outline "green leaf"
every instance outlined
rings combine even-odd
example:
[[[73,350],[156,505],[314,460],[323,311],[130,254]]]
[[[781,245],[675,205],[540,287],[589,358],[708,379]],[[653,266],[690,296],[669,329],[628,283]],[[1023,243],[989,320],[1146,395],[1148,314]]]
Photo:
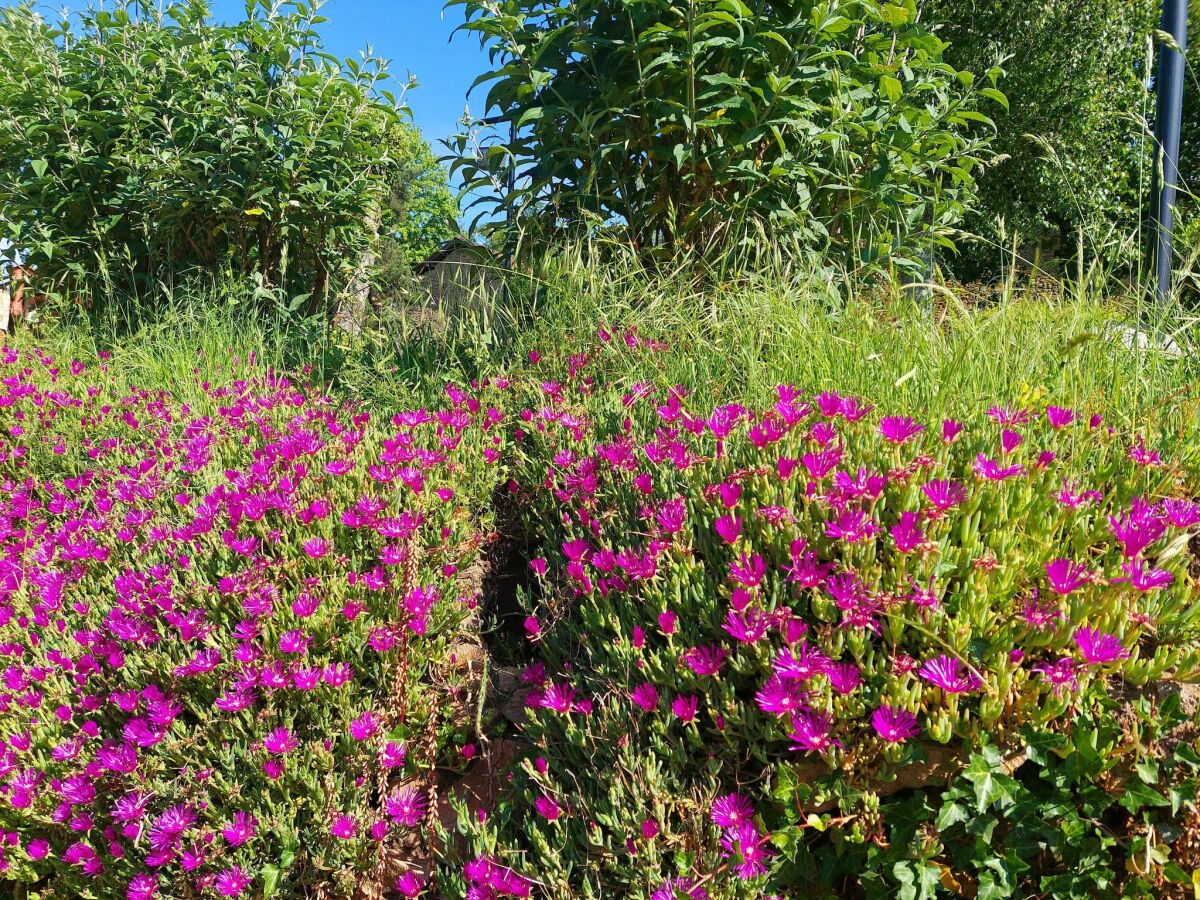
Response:
[[[883,75],[880,80],[880,87],[883,94],[889,101],[894,102],[900,98],[903,92],[902,83],[894,77],[889,75]]]

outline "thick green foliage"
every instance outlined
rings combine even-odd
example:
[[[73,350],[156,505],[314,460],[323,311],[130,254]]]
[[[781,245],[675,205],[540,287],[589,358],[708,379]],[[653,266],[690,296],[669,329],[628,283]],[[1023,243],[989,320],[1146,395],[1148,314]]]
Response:
[[[1047,255],[1068,256],[1074,254],[1080,230],[1085,234],[1086,252],[1114,259],[1136,260],[1144,244],[1135,238],[1148,213],[1153,159],[1152,134],[1155,100],[1146,74],[1150,39],[1159,22],[1161,4],[1155,0],[1060,2],[1045,0],[987,3],[976,0],[934,0],[925,8],[939,35],[951,44],[946,57],[955,66],[970,68],[1002,63],[1006,72],[1002,85],[1012,109],[997,118],[999,162],[979,176],[980,207],[967,226],[988,241],[1011,239],[1014,232]],[[1181,171],[1186,185],[1200,178],[1200,144],[1196,136],[1199,84],[1194,73],[1200,55],[1194,49],[1188,54],[1193,73],[1189,78]],[[985,249],[969,255],[971,273],[995,260],[995,253]],[[1192,14],[1193,43],[1200,39],[1200,16]]]
[[[495,130],[490,137],[458,136],[456,168],[467,188],[485,192],[481,199],[541,233],[577,233],[599,225],[618,226],[640,252],[682,249],[701,252],[769,232],[771,239],[829,253],[834,261],[854,267],[890,258],[903,266],[945,237],[972,199],[974,173],[985,155],[990,121],[978,108],[1003,104],[991,72],[980,82],[944,62],[945,43],[920,24],[914,0],[890,3],[861,0],[808,3],[761,0],[578,0],[550,5],[539,0],[450,0],[448,5],[465,7],[465,28],[489,48],[495,68],[475,83],[490,83],[486,104]]]
[[[179,3],[160,11],[153,4],[135,0],[108,10],[89,9],[56,26],[45,21],[29,6],[0,10],[0,106],[6,110],[7,125],[0,133],[0,226],[39,271],[43,289],[145,292],[157,281],[191,268],[247,276],[292,295],[312,294],[315,304],[327,298],[363,251],[382,190],[381,168],[389,161],[381,130],[395,115],[395,98],[376,89],[386,73],[381,60],[339,61],[324,53],[316,27],[324,20],[302,2],[268,10],[248,2],[245,22],[215,25],[204,2]]]
[[[410,266],[426,258],[457,231],[458,206],[452,193],[446,176],[429,145],[415,126],[405,122],[396,122],[389,128],[387,138],[393,164],[387,176],[388,194],[383,207],[375,285],[384,297],[394,294]]]

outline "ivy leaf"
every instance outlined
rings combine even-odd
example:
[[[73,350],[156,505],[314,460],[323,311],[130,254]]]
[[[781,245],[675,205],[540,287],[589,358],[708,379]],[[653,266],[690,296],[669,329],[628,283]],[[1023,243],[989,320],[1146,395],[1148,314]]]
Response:
[[[1168,799],[1158,792],[1139,781],[1129,781],[1119,802],[1130,814],[1135,813],[1144,806],[1165,806],[1169,805]]]

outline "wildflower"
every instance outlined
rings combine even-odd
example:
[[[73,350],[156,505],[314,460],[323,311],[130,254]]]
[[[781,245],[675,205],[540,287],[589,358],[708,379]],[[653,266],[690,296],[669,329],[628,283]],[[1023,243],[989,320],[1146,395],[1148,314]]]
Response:
[[[428,801],[424,793],[414,787],[400,787],[389,794],[385,801],[384,810],[390,819],[405,827],[415,827],[420,824],[426,814]]]
[[[1073,423],[1076,418],[1076,414],[1072,409],[1055,406],[1048,406],[1045,411],[1045,415],[1048,422],[1053,429],[1061,429]]]
[[[659,614],[657,619],[662,635],[669,636],[675,633],[678,617],[673,611],[668,610]]]
[[[891,534],[898,551],[902,553],[909,553],[916,549],[924,541],[924,535],[919,524],[920,518],[916,512],[906,511],[901,513],[900,519],[891,527]]]
[[[736,483],[722,482],[718,487],[718,491],[722,505],[728,510],[732,510],[738,503],[743,491],[741,485]]]
[[[1114,578],[1113,583],[1126,582],[1139,591],[1146,592],[1171,584],[1174,580],[1174,574],[1164,569],[1149,567],[1142,559],[1131,559],[1122,563],[1122,570],[1126,573],[1125,577]]]
[[[1048,581],[1052,589],[1061,596],[1068,595],[1091,580],[1090,572],[1086,567],[1064,558],[1058,558],[1044,565]]]
[[[804,681],[828,672],[831,662],[827,656],[818,649],[803,641],[794,652],[784,648],[773,660],[773,669],[783,678],[795,681]]]
[[[425,889],[426,883],[425,879],[412,871],[406,872],[399,876],[396,885],[396,889],[404,898],[416,898]]]
[[[630,699],[639,707],[646,711],[652,711],[657,708],[659,701],[659,696],[656,687],[646,681],[634,688],[630,695]]]
[[[688,900],[710,900],[710,896],[704,887],[696,884],[693,879],[685,877],[677,877],[663,882],[651,895],[651,900],[678,900],[682,897]]]
[[[379,719],[370,711],[369,711],[351,721],[350,728],[350,733],[353,739],[357,741],[363,741],[368,739],[374,735],[378,730],[379,726]]]
[[[790,749],[795,750],[801,749],[807,752],[825,752],[840,744],[831,737],[830,731],[832,720],[830,714],[807,710],[802,710],[792,717],[793,730],[789,736],[794,743]]]
[[[803,707],[809,695],[796,680],[782,678],[779,674],[772,674],[755,696],[757,705],[766,713],[779,717],[793,714]]]
[[[773,853],[769,846],[769,835],[762,835],[752,823],[744,823],[734,828],[727,829],[721,840],[723,855],[734,858],[736,862],[735,870],[740,878],[745,879],[754,878],[766,872],[766,861]]]
[[[158,877],[150,873],[139,873],[132,878],[127,886],[126,895],[127,900],[154,900],[158,892]]]
[[[235,812],[233,822],[220,829],[222,835],[231,847],[237,847],[243,845],[256,834],[257,819],[252,815],[243,811]]]
[[[695,674],[702,676],[712,676],[718,673],[727,654],[724,649],[716,645],[691,648],[683,656],[684,661]]]
[[[1200,503],[1182,498],[1169,498],[1162,501],[1162,510],[1170,524],[1177,528],[1184,529],[1200,523]]]
[[[1012,409],[998,405],[991,405],[986,414],[997,423],[1003,426],[1021,425],[1027,424],[1030,418],[1030,410],[1020,409]]]
[[[997,462],[988,458],[982,453],[977,456],[973,469],[977,476],[991,481],[1002,481],[1020,475],[1023,471],[1023,466],[1019,464],[1003,467]]]
[[[722,828],[733,828],[739,825],[753,822],[755,811],[750,799],[738,793],[733,793],[718,798],[713,802],[710,813],[713,823]]]
[[[881,528],[867,512],[862,510],[848,510],[841,514],[832,522],[826,522],[824,531],[826,536],[832,539],[842,539],[851,544],[857,543],[869,539],[879,532]]]
[[[904,444],[913,437],[925,430],[925,426],[916,423],[909,417],[894,416],[882,418],[879,425],[879,433],[886,441],[896,444]]]
[[[1138,508],[1117,516],[1109,516],[1110,526],[1116,538],[1123,548],[1124,555],[1129,558],[1135,557],[1165,534],[1166,528],[1165,521],[1146,508]]]
[[[1162,466],[1163,462],[1158,452],[1147,450],[1145,443],[1143,438],[1139,436],[1136,441],[1128,450],[1128,455],[1130,460],[1140,465],[1151,466]]]
[[[831,685],[838,694],[846,695],[851,693],[860,686],[862,682],[860,669],[853,664],[844,662],[832,665],[827,672]]]
[[[915,714],[898,706],[888,705],[883,705],[876,709],[871,718],[871,724],[876,733],[885,741],[891,743],[899,743],[907,740],[917,735],[920,730],[917,724],[917,718]]]
[[[1001,433],[1001,447],[1003,455],[1008,455],[1015,451],[1022,444],[1023,440],[1022,435],[1010,429],[1004,429]]]
[[[970,692],[982,686],[982,682],[976,675],[965,668],[959,659],[946,655],[942,655],[924,662],[919,671],[921,677],[950,694]]]
[[[725,631],[742,643],[755,643],[765,635],[770,625],[770,619],[762,610],[755,607],[749,607],[740,611],[730,609],[723,627]]]
[[[672,701],[672,708],[673,714],[683,722],[688,723],[695,719],[699,701],[699,697],[692,695],[686,696],[680,694]]]
[[[577,693],[566,684],[558,683],[551,683],[541,695],[540,707],[566,715],[572,711]]]
[[[1059,696],[1064,691],[1074,692],[1078,689],[1077,675],[1075,663],[1070,657],[1064,657],[1053,663],[1048,662],[1035,665],[1032,669],[1052,685],[1054,695]]]
[[[966,487],[954,481],[942,479],[932,481],[922,486],[921,490],[939,513],[944,513],[963,502],[969,494]]]
[[[233,865],[218,874],[213,884],[221,896],[235,898],[241,896],[252,883],[252,878],[237,865]]]
[[[535,802],[535,806],[536,810],[540,816],[548,821],[555,821],[560,817],[561,811],[557,803],[551,798],[545,795],[540,795]]]
[[[720,537],[725,543],[732,544],[736,542],[741,533],[742,527],[742,520],[738,517],[731,514],[722,517],[718,519],[715,525],[715,529]]]
[[[331,544],[328,540],[318,537],[307,540],[303,543],[303,547],[306,554],[310,557],[315,559],[319,559],[326,555],[331,548]]]
[[[962,423],[952,419],[945,419],[942,424],[942,439],[944,443],[950,444],[957,440],[964,427]]]
[[[357,822],[355,818],[345,814],[336,816],[330,826],[331,834],[336,838],[343,840],[348,840],[353,838],[357,831]]]
[[[1129,656],[1128,651],[1124,650],[1120,641],[1115,635],[1105,633],[1091,627],[1080,627],[1074,632],[1073,639],[1087,663],[1097,665],[1109,663]]]

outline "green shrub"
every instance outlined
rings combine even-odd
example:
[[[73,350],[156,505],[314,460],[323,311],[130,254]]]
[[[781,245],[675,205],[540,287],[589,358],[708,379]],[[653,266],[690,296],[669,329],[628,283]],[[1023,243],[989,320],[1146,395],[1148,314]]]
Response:
[[[991,68],[979,80],[946,64],[944,43],[919,22],[915,1],[843,0],[810,4],[733,0],[607,0],[546,5],[538,0],[452,0],[446,5],[465,7],[465,31],[478,36],[496,64],[475,82],[488,85],[489,131],[457,137],[455,169],[479,199],[541,239],[611,226],[642,255],[680,250],[700,254],[762,239],[822,253],[838,265],[875,267],[891,262],[914,269],[923,250],[947,244],[947,234],[972,201],[974,174],[986,153],[990,121],[979,109],[1004,103]]]
[[[180,3],[161,8],[142,0],[133,0],[110,9],[88,8],[53,26],[27,5],[0,10],[0,105],[7,117],[0,135],[0,227],[37,270],[41,291],[86,292],[96,301],[114,293],[153,295],[159,283],[190,269],[251,278],[290,297],[306,295],[317,309],[350,279],[371,238],[389,157],[383,129],[396,115],[393,98],[378,90],[387,74],[379,59],[339,62],[324,52],[317,26],[324,20],[306,5],[247,6],[247,20],[231,25],[214,24],[204,3]]]

